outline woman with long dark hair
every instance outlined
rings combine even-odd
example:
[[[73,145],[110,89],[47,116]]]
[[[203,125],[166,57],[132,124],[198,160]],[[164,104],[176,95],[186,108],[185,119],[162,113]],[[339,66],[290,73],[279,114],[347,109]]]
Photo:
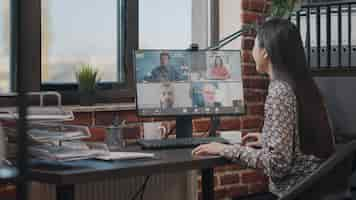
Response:
[[[308,69],[300,34],[296,26],[287,20],[274,18],[265,22],[258,30],[253,51],[253,56],[256,62],[257,71],[268,75],[270,79],[267,98],[265,103],[264,124],[261,135],[261,148],[257,149],[247,145],[227,145],[215,143],[200,146],[193,150],[193,155],[219,154],[229,159],[245,163],[250,167],[262,169],[269,178],[270,199],[275,199],[283,194],[318,168],[320,164],[334,152],[334,138],[322,97]],[[252,135],[247,135],[244,140]]]

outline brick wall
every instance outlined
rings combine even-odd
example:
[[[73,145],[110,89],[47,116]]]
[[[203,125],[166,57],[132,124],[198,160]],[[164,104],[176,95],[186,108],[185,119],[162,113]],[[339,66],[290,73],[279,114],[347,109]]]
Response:
[[[264,101],[267,93],[268,81],[266,78],[257,74],[254,61],[252,55],[252,50],[254,43],[255,33],[247,33],[241,38],[242,60],[242,69],[244,88],[244,96],[247,103],[247,115],[235,118],[231,117],[225,118],[222,121],[221,129],[230,129],[241,130],[243,134],[250,132],[256,131],[260,132],[263,124]],[[226,197],[232,197],[243,196],[247,194],[268,191],[267,179],[260,170],[246,169],[237,165],[230,165],[228,166],[220,167],[215,170],[215,173],[217,177],[216,194],[216,199],[220,199]],[[269,10],[270,4],[269,0],[241,0],[241,9],[242,7],[241,18],[242,24],[255,23],[253,22],[264,20],[265,13]]]
[[[265,77],[258,75],[256,71],[252,55],[252,50],[254,42],[255,33],[246,33],[242,38],[241,44],[242,46],[242,64],[245,99],[247,103],[247,115],[240,117],[222,117],[221,120],[220,130],[241,130],[243,134],[250,132],[261,131],[263,122],[264,102],[267,91],[268,81]],[[262,192],[267,190],[267,179],[259,170],[247,169],[234,164],[226,166],[215,168],[216,199],[220,199],[228,197],[234,197],[246,195],[250,193]],[[89,113],[75,113],[76,119],[74,123],[92,126],[93,125],[109,125],[113,120],[116,115],[130,122],[148,121],[161,120],[159,119],[139,119],[136,115],[136,111],[120,111],[118,112],[96,112],[95,114]],[[242,6],[242,10],[241,19],[243,24],[256,22],[255,21],[264,19],[264,13],[269,10],[270,4],[267,0],[241,0]],[[193,120],[193,132],[206,132],[209,128],[209,118],[197,118]],[[132,141],[140,137],[140,127],[130,129],[126,134],[126,138]],[[93,136],[92,140],[103,140],[105,132],[104,128],[92,128]],[[199,182],[202,180],[199,178]]]

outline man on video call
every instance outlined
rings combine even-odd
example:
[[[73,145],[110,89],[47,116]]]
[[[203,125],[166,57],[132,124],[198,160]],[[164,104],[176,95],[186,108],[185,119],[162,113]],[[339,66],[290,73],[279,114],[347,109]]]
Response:
[[[156,67],[152,70],[151,75],[148,79],[148,80],[153,81],[177,81],[184,80],[187,78],[183,75],[184,74],[173,67],[175,66],[170,65],[169,62],[170,57],[168,53],[167,52],[163,52],[161,53],[160,54],[160,65]]]

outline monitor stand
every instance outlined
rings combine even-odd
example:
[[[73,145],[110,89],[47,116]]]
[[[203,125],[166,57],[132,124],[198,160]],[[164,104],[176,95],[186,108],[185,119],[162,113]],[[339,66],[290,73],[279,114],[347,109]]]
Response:
[[[192,137],[192,117],[190,116],[183,116],[185,117],[178,116],[180,117],[176,117],[176,138],[183,138]]]
[[[214,115],[212,115],[210,121],[211,119],[210,123],[209,136],[215,137],[216,136],[217,136],[216,130],[217,130],[220,124],[220,120],[218,116]]]
[[[192,117],[190,116],[185,116],[183,117],[176,117],[176,138],[183,138],[192,137]],[[220,126],[220,120],[218,116],[213,116],[215,115],[211,116],[211,120],[210,124],[211,124],[209,131],[209,136],[215,137],[216,135],[217,137],[216,129],[217,131],[219,124]]]
[[[190,116],[177,116],[176,119],[176,138],[188,138],[193,136],[192,131],[192,117]],[[188,49],[188,50],[193,51],[198,51],[199,49],[199,45],[195,43],[192,43]]]

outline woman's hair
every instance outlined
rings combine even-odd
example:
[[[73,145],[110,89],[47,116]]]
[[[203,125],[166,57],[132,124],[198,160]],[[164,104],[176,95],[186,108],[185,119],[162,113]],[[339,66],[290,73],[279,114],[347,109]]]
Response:
[[[214,67],[218,66],[218,61],[219,63],[219,65],[222,66],[223,64],[223,60],[220,56],[216,56],[214,62]]]
[[[272,63],[272,72],[275,79],[286,81],[292,86],[297,98],[298,119],[300,146],[303,153],[308,154],[312,154],[321,158],[325,158],[331,155],[334,151],[334,138],[330,124],[326,108],[319,90],[311,75],[307,64],[302,41],[298,28],[289,21],[279,18],[271,18],[261,25],[257,31],[258,47],[265,48]]]

